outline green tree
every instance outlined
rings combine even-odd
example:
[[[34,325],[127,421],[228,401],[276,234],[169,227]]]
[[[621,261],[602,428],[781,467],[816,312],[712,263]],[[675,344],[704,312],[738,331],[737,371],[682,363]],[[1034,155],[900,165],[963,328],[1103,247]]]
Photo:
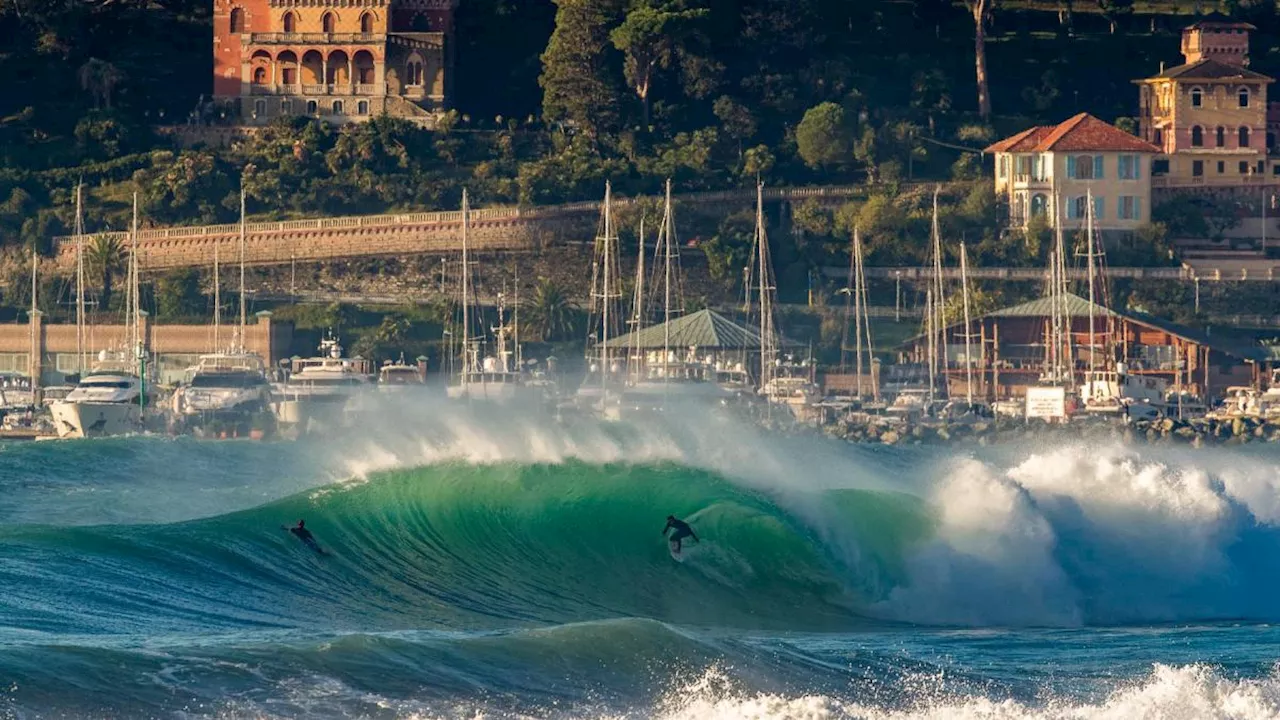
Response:
[[[117,67],[110,63],[97,58],[91,58],[78,69],[78,76],[81,88],[90,94],[93,99],[95,109],[111,110],[113,95],[117,86],[123,81],[124,75]]]
[[[158,317],[165,319],[173,319],[191,317],[201,314],[205,308],[205,299],[200,286],[200,274],[194,269],[189,268],[170,271],[161,277],[156,284],[155,295]]]
[[[619,122],[619,94],[613,77],[609,55],[609,28],[620,12],[620,0],[556,0],[557,8],[555,27],[542,57],[543,71],[538,81],[543,89],[543,114],[546,121],[568,123],[598,142],[606,134],[617,129]]]
[[[99,280],[101,310],[109,310],[115,277],[125,271],[127,255],[123,245],[117,237],[108,235],[98,235],[92,239],[85,251],[85,263],[89,274]]]
[[[843,108],[835,103],[825,102],[808,110],[796,130],[796,141],[799,155],[808,166],[816,169],[841,165],[848,162],[852,155],[852,143],[851,130],[848,125]]]
[[[730,96],[725,95],[718,98],[713,105],[713,111],[720,123],[726,134],[737,142],[739,155],[743,155],[743,144],[755,136],[758,130],[758,123],[750,109],[740,103]]]
[[[633,0],[632,6],[621,24],[610,33],[610,39],[616,49],[624,54],[623,70],[626,80],[642,104],[642,128],[649,128],[651,121],[651,91],[655,73],[659,70],[669,69],[678,55],[682,41],[691,31],[691,21],[706,17],[709,11],[702,9],[685,10],[677,9],[675,3],[664,0]]]
[[[744,268],[750,265],[752,248],[754,243],[756,218],[754,211],[742,211],[728,216],[720,223],[716,235],[700,246],[708,260],[708,269],[714,278],[729,285],[736,285]]]
[[[541,278],[532,296],[524,310],[523,322],[543,342],[553,342],[569,336],[574,332],[574,317],[573,308],[563,289],[551,279]]]

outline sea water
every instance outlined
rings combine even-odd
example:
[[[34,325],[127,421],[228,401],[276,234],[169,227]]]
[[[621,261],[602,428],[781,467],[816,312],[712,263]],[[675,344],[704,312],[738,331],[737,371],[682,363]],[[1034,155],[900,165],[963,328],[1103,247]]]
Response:
[[[291,443],[207,442],[145,437],[0,446],[0,717],[369,718],[1280,718],[1280,451],[1267,447],[1189,449],[1044,441],[991,447],[862,447],[814,437],[777,437],[714,412],[682,412],[625,423],[560,420],[525,411],[415,402],[388,405],[359,428]],[[660,534],[668,513],[687,519],[702,539],[676,564]],[[329,556],[319,556],[280,528],[304,518]]]

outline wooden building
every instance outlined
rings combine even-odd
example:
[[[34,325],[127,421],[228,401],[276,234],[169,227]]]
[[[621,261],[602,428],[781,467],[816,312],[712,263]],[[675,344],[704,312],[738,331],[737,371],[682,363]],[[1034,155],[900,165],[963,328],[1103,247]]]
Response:
[[[1099,370],[1118,362],[1125,364],[1132,376],[1162,379],[1169,390],[1181,389],[1206,399],[1218,396],[1229,386],[1259,386],[1261,366],[1268,359],[1264,349],[1253,343],[1236,343],[1141,313],[1115,311],[1070,294],[1065,303],[1068,316],[1069,344],[1061,352],[1072,360],[1078,385],[1090,365],[1090,314],[1093,318],[1093,362]],[[1049,299],[1039,299],[974,318],[967,333],[962,322],[945,329],[946,374],[949,393],[963,396],[968,376],[973,376],[975,396],[991,400],[1024,396],[1027,387],[1039,383],[1047,368],[1047,355],[1052,336],[1052,309]],[[902,362],[926,364],[929,356],[929,340],[924,334],[908,341],[900,352]],[[966,336],[971,357],[966,359]]]

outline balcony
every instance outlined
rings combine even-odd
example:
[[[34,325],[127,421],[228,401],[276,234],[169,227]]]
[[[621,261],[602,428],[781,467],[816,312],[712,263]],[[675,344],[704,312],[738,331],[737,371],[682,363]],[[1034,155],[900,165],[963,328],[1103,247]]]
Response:
[[[383,34],[363,33],[252,33],[248,35],[250,45],[339,44],[366,44],[385,43],[387,35]]]
[[[356,86],[356,94],[364,96],[372,96],[376,94],[376,85],[363,83]]]
[[[1027,187],[1038,186],[1049,186],[1050,180],[1046,177],[1029,174],[1019,173],[1013,173],[1013,182],[1015,186]]]

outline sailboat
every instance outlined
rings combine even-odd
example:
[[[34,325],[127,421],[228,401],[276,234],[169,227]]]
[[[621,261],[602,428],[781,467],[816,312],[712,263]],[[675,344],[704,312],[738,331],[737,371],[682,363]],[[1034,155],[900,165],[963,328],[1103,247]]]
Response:
[[[1095,308],[1108,306],[1105,300],[1105,287],[1099,288],[1104,254],[1096,231],[1093,198],[1090,192],[1086,196],[1086,249],[1089,310],[1088,319],[1088,366],[1079,393],[1086,413],[1125,415],[1141,419],[1156,417],[1165,411],[1167,384],[1163,379],[1137,376],[1130,373],[1127,364],[1117,360],[1119,347],[1114,326],[1116,319],[1109,311],[1106,316],[1107,326],[1103,336],[1103,363],[1098,365],[1099,343]]]
[[[794,363],[783,363],[779,355],[779,335],[776,328],[773,306],[776,300],[777,287],[770,257],[769,241],[764,220],[763,203],[763,183],[757,183],[757,207],[754,245],[759,309],[760,363],[759,393],[770,403],[786,406],[798,420],[809,420],[816,404],[822,397],[818,387],[806,373],[796,373],[797,369],[804,371],[809,367],[806,363],[798,368]]]
[[[147,367],[147,350],[141,334],[141,311],[139,305],[139,275],[137,237],[138,227],[137,197],[135,193],[133,200],[133,217],[131,229],[125,314],[126,318],[124,344],[116,350],[103,350],[89,372],[64,399],[53,402],[50,407],[55,427],[60,438],[100,437],[141,432],[146,394],[144,380]],[[83,247],[79,249],[77,283],[77,327],[84,328],[83,279]]]
[[[245,422],[268,409],[271,391],[265,360],[260,355],[247,350],[245,341],[247,313],[245,286],[245,253],[246,231],[245,194],[242,188],[240,203],[239,262],[239,318],[229,347],[223,348],[220,340],[221,318],[220,282],[218,256],[215,248],[214,281],[214,353],[201,355],[196,364],[187,370],[185,380],[173,395],[173,411],[190,427],[213,421],[228,422]]]
[[[516,361],[520,341],[512,326],[507,323],[504,292],[498,294],[497,325],[491,328],[495,338],[495,353],[482,357],[483,338],[471,336],[473,320],[472,311],[478,312],[471,287],[471,271],[469,259],[469,210],[468,193],[464,190],[462,200],[462,221],[461,296],[462,318],[461,329],[462,367],[456,377],[452,379],[446,391],[449,398],[466,400],[509,401],[526,396],[523,372]]]
[[[613,224],[611,183],[606,182],[599,232],[594,244],[592,277],[590,293],[590,315],[587,357],[588,370],[576,394],[578,402],[608,418],[616,418],[622,384],[625,380],[625,370],[619,364],[617,354],[609,349],[610,340],[621,336],[621,291],[619,253],[619,240]]]

